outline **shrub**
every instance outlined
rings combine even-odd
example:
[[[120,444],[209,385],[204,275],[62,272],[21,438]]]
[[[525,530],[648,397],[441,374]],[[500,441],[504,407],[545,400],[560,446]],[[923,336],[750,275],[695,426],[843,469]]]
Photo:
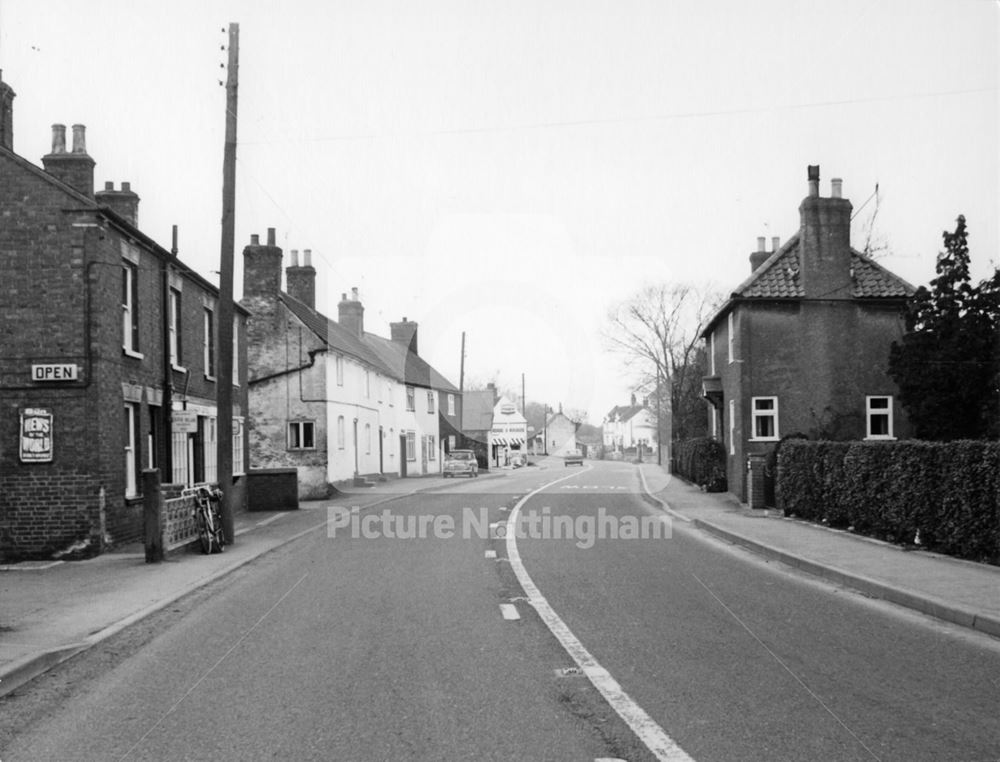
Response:
[[[1000,564],[1000,443],[980,441],[937,443],[916,441],[898,442],[818,442],[786,441],[778,457],[777,480],[778,505],[786,514],[843,527],[850,526],[857,532],[900,544],[911,544],[919,533],[921,546],[963,558]]]
[[[704,437],[674,442],[673,471],[685,479],[702,487],[711,492],[721,492],[727,489],[725,449],[722,444],[713,438]]]

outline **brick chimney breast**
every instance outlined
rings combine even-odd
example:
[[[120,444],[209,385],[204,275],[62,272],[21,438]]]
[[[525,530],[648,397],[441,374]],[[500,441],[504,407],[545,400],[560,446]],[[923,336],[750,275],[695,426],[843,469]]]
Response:
[[[268,230],[268,244],[260,244],[258,235],[252,236],[251,243],[243,249],[244,265],[244,281],[243,286],[244,298],[265,298],[276,302],[281,286],[281,272],[282,248],[275,246],[273,229]]]
[[[0,70],[0,146],[9,150],[13,151],[13,100],[16,96],[15,92],[7,83],[2,80],[2,70]]]
[[[86,153],[85,136],[85,126],[78,124],[73,126],[74,143],[72,152],[67,152],[65,145],[65,125],[55,124],[52,128],[52,152],[41,158],[45,171],[89,198],[94,198],[94,171],[95,161]]]
[[[819,167],[809,166],[809,194],[800,205],[800,229],[799,238],[800,271],[806,298],[819,299],[846,299],[851,297],[852,287],[851,273],[850,226],[852,206],[849,200],[837,197],[823,198],[818,195]]]
[[[304,260],[301,266],[299,265],[298,250],[292,250],[291,265],[285,269],[287,293],[302,302],[311,309],[315,311],[315,286],[316,272],[310,261],[311,250],[304,250]]]
[[[351,293],[351,298],[349,299],[347,294],[342,294],[342,299],[338,306],[338,323],[358,338],[362,338],[364,333],[363,320],[364,309],[358,294],[358,289],[354,286]]]
[[[409,352],[418,356],[418,323],[414,321],[408,321],[406,317],[403,317],[401,322],[396,322],[390,323],[391,335],[392,340],[407,346]]]
[[[95,200],[100,204],[109,208],[120,216],[124,218],[134,227],[138,227],[138,218],[137,213],[140,197],[132,191],[129,182],[123,182],[120,190],[115,190],[113,182],[106,182],[104,190],[95,193]]]

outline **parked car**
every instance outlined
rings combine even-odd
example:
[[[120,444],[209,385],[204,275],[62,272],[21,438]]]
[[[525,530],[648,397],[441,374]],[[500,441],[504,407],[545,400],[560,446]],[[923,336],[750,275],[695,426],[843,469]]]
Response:
[[[478,464],[475,454],[472,450],[454,450],[446,456],[443,467],[443,475],[445,478],[463,474],[468,475],[470,478],[478,476]]]
[[[564,466],[575,465],[583,466],[583,456],[581,452],[577,451],[565,454],[564,456]]]

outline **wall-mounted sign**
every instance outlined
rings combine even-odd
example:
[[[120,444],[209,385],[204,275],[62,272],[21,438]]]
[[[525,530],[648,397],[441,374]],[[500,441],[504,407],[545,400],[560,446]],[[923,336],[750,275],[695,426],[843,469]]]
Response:
[[[511,415],[517,412],[517,409],[515,405],[511,403],[506,403],[501,406],[501,413],[507,415]]]
[[[22,462],[40,463],[53,461],[53,416],[51,410],[36,408],[25,408],[21,412],[20,458]]]
[[[182,411],[172,411],[171,416],[172,431],[176,433],[197,433],[198,429],[198,416],[196,412]]]
[[[39,382],[68,381],[74,381],[78,380],[78,366],[75,364],[32,364],[31,369],[31,375],[32,381]]]

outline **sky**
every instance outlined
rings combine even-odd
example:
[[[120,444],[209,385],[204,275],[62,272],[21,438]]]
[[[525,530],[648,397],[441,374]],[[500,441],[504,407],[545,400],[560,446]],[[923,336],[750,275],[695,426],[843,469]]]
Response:
[[[837,176],[855,209],[851,243],[861,249],[879,187],[875,234],[887,247],[880,263],[916,286],[930,281],[944,232],[961,213],[968,219],[973,277],[984,278],[997,265],[1000,169],[998,106],[1000,6],[987,0],[779,0],[696,2],[661,0],[306,0],[260,1],[0,0],[0,71],[14,90],[14,151],[38,164],[51,147],[51,124],[85,124],[98,188],[127,181],[140,197],[139,228],[168,249],[177,224],[181,259],[212,280],[220,267],[227,26],[239,23],[239,83],[236,188],[236,295],[241,293],[242,248],[271,227],[284,251],[310,249],[317,272],[317,308],[335,318],[341,294],[358,287],[368,330],[388,337],[390,321],[418,321],[420,354],[458,386],[463,331],[466,337],[465,380],[520,391],[523,377],[527,400],[585,411],[593,424],[628,398],[634,382],[602,336],[609,309],[650,283],[686,283],[727,293],[747,276],[758,236],[788,238],[797,232],[808,164],[821,166],[821,196]]]

